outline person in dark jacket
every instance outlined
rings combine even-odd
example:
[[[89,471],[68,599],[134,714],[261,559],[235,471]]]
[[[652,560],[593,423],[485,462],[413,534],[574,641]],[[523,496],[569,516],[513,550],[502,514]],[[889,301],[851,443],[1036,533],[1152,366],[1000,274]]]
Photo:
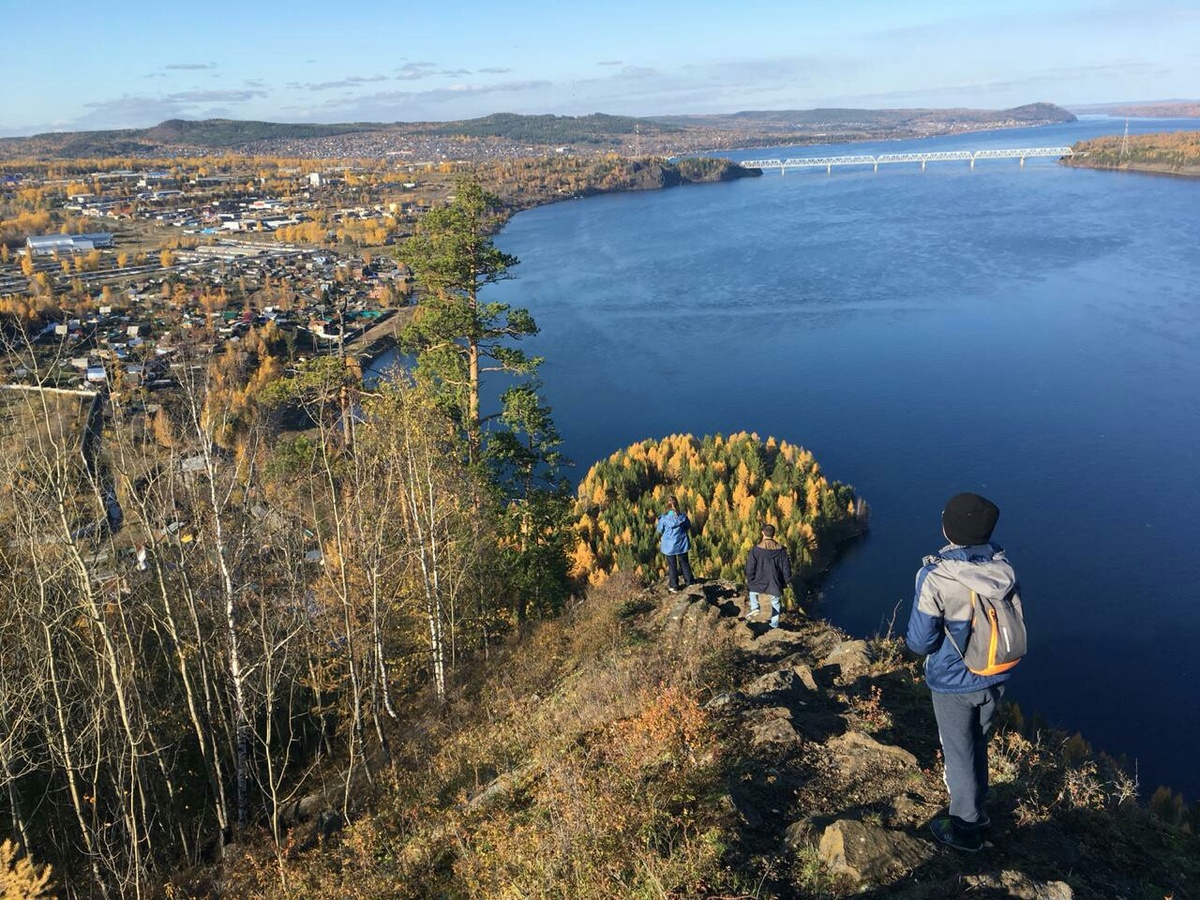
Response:
[[[774,539],[776,529],[771,524],[764,524],[761,531],[762,540],[752,548],[746,562],[745,570],[749,595],[749,609],[745,617],[748,622],[758,618],[761,600],[770,600],[772,615],[769,621],[770,628],[778,628],[781,611],[781,601],[784,590],[791,582],[790,561],[786,549]]]
[[[1010,595],[1020,605],[1017,577],[1002,549],[990,541],[999,513],[997,505],[977,494],[964,493],[951,497],[942,514],[942,531],[949,544],[925,560],[916,577],[915,597],[905,640],[912,651],[925,655],[925,677],[931,691],[944,759],[944,779],[951,797],[948,815],[934,818],[930,826],[937,840],[960,850],[975,851],[983,847],[983,833],[991,824],[984,805],[988,789],[987,743],[997,708],[1011,673],[982,676],[968,670],[958,648],[966,648],[971,637],[972,593],[993,599]]]
[[[682,574],[684,587],[689,586],[694,580],[688,557],[690,549],[690,521],[686,513],[681,511],[676,497],[670,496],[667,500],[667,512],[658,518],[655,533],[661,535],[660,550],[667,558],[668,570],[668,591],[677,592],[679,588],[678,575]]]

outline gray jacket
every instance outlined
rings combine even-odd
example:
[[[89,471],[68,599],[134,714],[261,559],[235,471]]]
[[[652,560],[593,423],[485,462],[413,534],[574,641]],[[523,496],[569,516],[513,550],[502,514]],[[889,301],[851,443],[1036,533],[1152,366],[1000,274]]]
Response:
[[[987,544],[972,547],[946,546],[936,555],[925,558],[923,567],[917,573],[915,595],[906,638],[908,645],[914,652],[927,655],[925,666],[926,680],[931,690],[943,693],[971,693],[1008,680],[1010,672],[981,677],[967,669],[957,649],[945,636],[948,630],[960,648],[966,648],[970,637],[972,608],[970,595],[972,591],[983,597],[999,599],[1012,593],[1014,605],[1021,607],[1019,584],[1014,570],[999,545]]]

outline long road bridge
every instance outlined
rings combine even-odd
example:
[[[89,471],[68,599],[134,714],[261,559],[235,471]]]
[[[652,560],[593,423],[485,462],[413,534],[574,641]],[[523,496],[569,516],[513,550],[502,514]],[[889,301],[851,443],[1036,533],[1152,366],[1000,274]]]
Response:
[[[1062,158],[1076,155],[1070,147],[1044,147],[1038,148],[996,149],[973,151],[966,150],[940,151],[920,153],[895,153],[875,155],[846,155],[822,157],[807,157],[783,159],[766,159],[742,161],[738,164],[746,168],[773,169],[778,168],[784,175],[788,169],[811,168],[826,168],[829,174],[834,166],[872,166],[875,172],[881,164],[907,163],[919,163],[924,171],[928,162],[939,161],[968,161],[973,169],[977,160],[988,159],[1018,159],[1023,167],[1027,158],[1045,157]]]

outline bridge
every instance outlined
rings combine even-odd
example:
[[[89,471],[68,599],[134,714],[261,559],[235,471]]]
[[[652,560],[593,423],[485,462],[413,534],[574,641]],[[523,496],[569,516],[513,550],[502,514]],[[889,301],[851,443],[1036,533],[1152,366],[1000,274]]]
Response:
[[[1023,167],[1027,158],[1045,157],[1062,158],[1076,155],[1070,147],[1046,147],[1038,148],[996,149],[975,151],[963,150],[916,153],[895,153],[875,155],[848,155],[802,158],[749,160],[738,163],[745,168],[778,169],[785,175],[787,169],[810,168],[825,168],[831,174],[833,166],[872,166],[875,172],[881,164],[907,163],[920,163],[923,172],[928,162],[939,161],[968,161],[973,169],[977,160],[988,159],[1018,159]]]

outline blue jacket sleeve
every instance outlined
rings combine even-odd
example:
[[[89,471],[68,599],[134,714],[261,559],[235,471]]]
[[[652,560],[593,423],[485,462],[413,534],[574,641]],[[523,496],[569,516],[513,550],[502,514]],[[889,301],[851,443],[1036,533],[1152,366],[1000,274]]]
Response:
[[[916,653],[926,655],[934,653],[941,646],[944,632],[944,616],[939,602],[932,587],[928,582],[928,576],[933,567],[925,566],[917,573],[914,599],[906,636],[906,641],[910,649]]]

